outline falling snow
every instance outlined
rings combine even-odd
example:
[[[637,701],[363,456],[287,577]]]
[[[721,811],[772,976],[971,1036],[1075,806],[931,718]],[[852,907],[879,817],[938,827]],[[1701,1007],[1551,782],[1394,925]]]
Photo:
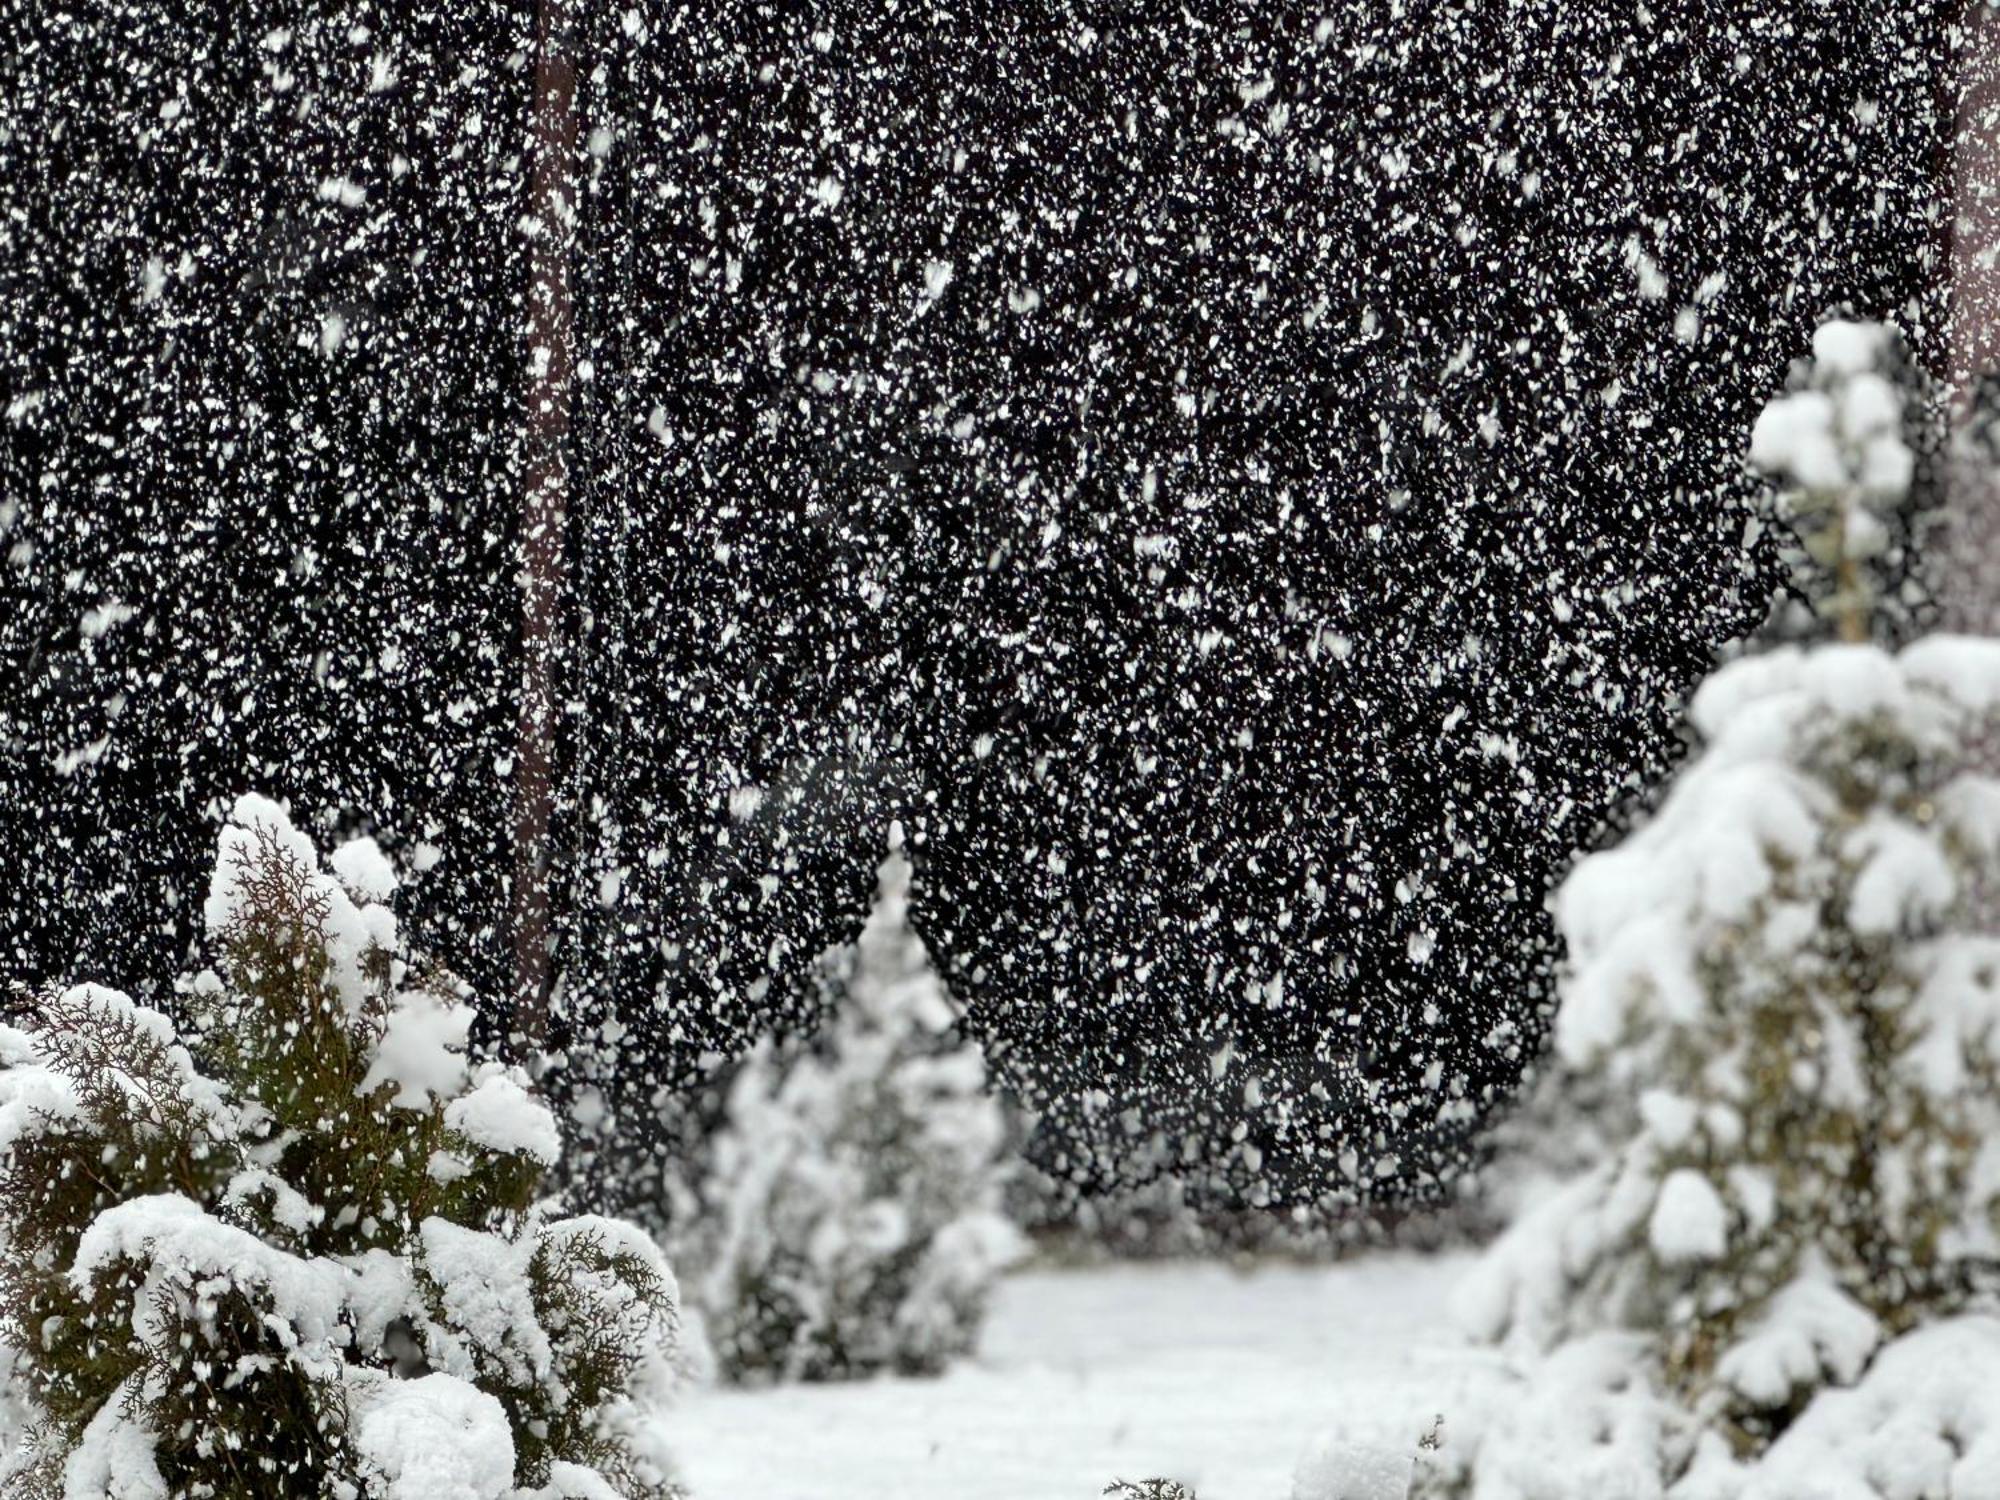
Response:
[[[494,995],[529,973],[530,1012],[482,1018],[493,1037],[552,1049],[561,1087],[626,1147],[649,1136],[653,1091],[809,1012],[799,975],[859,923],[886,827],[909,829],[916,919],[1001,1076],[1039,1108],[1038,1159],[1083,1183],[1132,1175],[1132,1131],[1165,1131],[1250,1199],[1438,1194],[1539,1043],[1554,941],[1542,894],[1676,756],[1676,713],[1716,646],[1754,622],[1776,577],[1768,542],[1749,545],[1741,432],[1823,312],[1849,304],[1899,316],[1920,352],[1941,327],[1937,88],[1949,6],[1850,15],[1753,0],[1607,14],[1555,4],[1079,10],[577,6],[562,170],[544,197],[527,143],[544,102],[530,7],[470,0],[446,13],[345,6],[272,27],[230,10],[13,8],[0,115],[0,664],[0,854],[18,882],[0,925],[7,968],[30,981],[85,969],[145,993],[165,984],[196,936],[201,852],[237,793],[281,789],[304,824],[423,856],[405,905],[417,939]],[[548,255],[566,256],[566,323],[547,311]],[[516,910],[546,880],[547,930]]]
[[[157,1500],[327,1480],[345,1500],[683,1500],[785,1469],[785,1495],[1087,1493],[1273,1500],[1965,1498],[2000,1471],[2000,1184],[1999,900],[2000,557],[2000,2],[1207,0],[1118,8],[1060,0],[451,0],[429,5],[0,0],[0,1387],[0,1475],[47,1500]],[[1255,1274],[1115,1264],[1224,1247]],[[665,1399],[703,1373],[772,1388]]]

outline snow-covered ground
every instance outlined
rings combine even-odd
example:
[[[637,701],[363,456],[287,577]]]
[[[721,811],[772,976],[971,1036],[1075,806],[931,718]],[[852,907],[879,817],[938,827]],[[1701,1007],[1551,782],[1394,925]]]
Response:
[[[1009,1279],[1001,1289],[977,1359],[940,1379],[699,1392],[676,1412],[676,1445],[697,1500],[1089,1500],[1112,1478],[1176,1477],[1194,1484],[1203,1500],[1289,1500],[1294,1469],[1305,1449],[1334,1437],[1409,1443],[1462,1390],[1487,1378],[1492,1356],[1464,1348],[1450,1325],[1445,1306],[1465,1257],[1398,1254],[1327,1268],[1266,1267],[1247,1273],[1207,1264],[1032,1271]]]

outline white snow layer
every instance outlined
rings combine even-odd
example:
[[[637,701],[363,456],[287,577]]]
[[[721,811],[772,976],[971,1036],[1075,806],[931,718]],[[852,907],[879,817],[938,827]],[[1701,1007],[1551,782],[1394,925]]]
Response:
[[[382,1500],[505,1500],[512,1496],[515,1455],[508,1419],[498,1399],[449,1374],[433,1373],[414,1380],[384,1380],[361,1412],[355,1425],[356,1443],[365,1465],[382,1484]]]
[[[145,1288],[134,1304],[133,1334],[142,1346],[165,1349],[177,1334],[177,1320],[214,1310],[216,1293],[227,1288],[243,1288],[297,1333],[301,1354],[334,1341],[346,1291],[347,1273],[332,1261],[296,1257],[270,1246],[256,1236],[213,1217],[192,1200],[174,1193],[128,1199],[102,1212],[81,1237],[68,1277],[78,1294],[87,1298],[101,1275],[125,1262],[145,1267]]]
[[[1874,1316],[1843,1292],[1823,1265],[1810,1265],[1771,1301],[1748,1334],[1735,1343],[1718,1362],[1717,1377],[1725,1384],[1768,1409],[1782,1407],[1796,1390],[1826,1383],[1853,1384],[1880,1343],[1882,1332]]]
[[[515,1242],[434,1216],[424,1221],[419,1232],[422,1274],[434,1285],[445,1322],[432,1328],[431,1361],[463,1379],[473,1379],[481,1366],[503,1370],[510,1385],[529,1387],[549,1375],[554,1353],[535,1310],[529,1271],[537,1243],[529,1236]]]
[[[1207,1500],[1323,1500],[1390,1468],[1387,1455],[1398,1454],[1407,1481],[1419,1438],[1443,1411],[1449,1423],[1473,1393],[1501,1376],[1498,1359],[1460,1344],[1444,1312],[1448,1290],[1468,1264],[1464,1257],[1407,1255],[1315,1268],[1267,1266],[1245,1273],[1216,1264],[1134,1265],[1028,1272],[1001,1281],[976,1357],[941,1377],[698,1391],[675,1414],[673,1434],[692,1496],[796,1500],[1093,1500],[1112,1478],[1178,1477]],[[1356,1488],[1356,1500],[1401,1493]]]
[[[64,1464],[62,1500],[168,1500],[169,1488],[158,1467],[153,1437],[144,1425],[128,1413],[123,1398],[107,1401],[88,1424],[78,1445]]]
[[[504,1072],[495,1071],[482,1078],[470,1092],[449,1102],[444,1112],[447,1126],[482,1149],[504,1154],[520,1154],[552,1167],[561,1157],[562,1138],[560,1126],[547,1106],[533,1096],[518,1080]]]
[[[1401,1500],[1422,1433],[1444,1415],[1440,1469],[1458,1474],[1483,1457],[1467,1500],[1990,1500],[2000,1493],[2000,1319],[1968,1317],[1906,1335],[1866,1362],[1875,1334],[1808,1282],[1780,1297],[1770,1325],[1760,1375],[1741,1364],[1740,1378],[1776,1381],[1800,1372],[1804,1348],[1846,1387],[1823,1392],[1759,1464],[1744,1466],[1708,1444],[1677,1483],[1662,1473],[1661,1455],[1700,1447],[1686,1413],[1654,1390],[1641,1337],[1615,1333],[1587,1336],[1521,1368],[1457,1342],[1442,1311],[1467,1259],[1396,1254],[1315,1270],[1266,1267],[1244,1275],[1213,1265],[1132,1266],[1027,1273],[1002,1282],[977,1360],[937,1378],[700,1392],[679,1410],[674,1429],[693,1494],[780,1500],[1088,1500],[1111,1478],[1177,1477],[1206,1500]]]
[[[1728,1212],[1719,1194],[1701,1173],[1684,1167],[1668,1174],[1661,1184],[1649,1222],[1648,1237],[1655,1254],[1667,1262],[1719,1259],[1728,1247]]]
[[[363,1095],[389,1084],[396,1089],[390,1102],[400,1108],[422,1110],[430,1108],[434,1098],[452,1099],[463,1086],[468,1068],[466,1050],[475,1016],[471,1008],[426,990],[399,991],[362,1084]]]
[[[1290,1500],[1407,1500],[1414,1467],[1414,1457],[1408,1446],[1335,1439],[1308,1453],[1295,1472]]]

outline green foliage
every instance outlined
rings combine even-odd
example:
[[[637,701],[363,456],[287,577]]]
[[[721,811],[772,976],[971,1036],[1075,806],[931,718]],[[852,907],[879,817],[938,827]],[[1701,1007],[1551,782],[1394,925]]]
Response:
[[[416,968],[400,953],[373,845],[328,873],[272,803],[246,797],[225,837],[207,916],[219,966],[180,986],[189,1027],[93,985],[35,996],[0,1034],[0,1330],[36,1422],[4,1464],[5,1493],[36,1499],[98,1490],[151,1500],[273,1500],[311,1494],[357,1500],[421,1500],[455,1445],[485,1444],[474,1479],[455,1474],[450,1500],[521,1500],[571,1494],[586,1469],[628,1500],[675,1495],[645,1411],[670,1378],[677,1320],[673,1279],[649,1239],[615,1220],[554,1218],[535,1200],[560,1143],[553,1120],[513,1074],[464,1056],[471,1013],[450,976]],[[426,1377],[425,1392],[476,1416],[498,1404],[506,1425],[481,1432],[409,1420],[406,1381]]]

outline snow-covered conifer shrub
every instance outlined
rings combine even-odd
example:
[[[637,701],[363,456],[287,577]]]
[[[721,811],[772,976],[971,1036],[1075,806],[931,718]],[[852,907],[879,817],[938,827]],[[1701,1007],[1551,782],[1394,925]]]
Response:
[[[1871,646],[1786,649],[1726,667],[1697,695],[1693,716],[1707,743],[1653,820],[1623,846],[1583,861],[1558,899],[1573,964],[1555,1032],[1566,1065],[1596,1070],[1637,1101],[1638,1132],[1513,1232],[1493,1260],[1488,1330],[1535,1329],[1538,1339],[1604,1325],[1658,1329],[1669,1377],[1685,1390],[1720,1381],[1745,1419],[1767,1426],[1801,1384],[1855,1375],[1879,1339],[1967,1301],[1977,1269],[1993,1255],[2000,1194],[2000,942],[1973,923],[1968,900],[2000,856],[2000,781],[1964,766],[1964,747],[2000,703],[2000,643],[1932,637],[1893,657]],[[1815,1329],[1797,1350],[1759,1341],[1769,1315],[1789,1309]]]
[[[671,1382],[677,1327],[674,1278],[650,1239],[616,1220],[555,1217],[537,1194],[562,1145],[555,1120],[516,1072],[466,1056],[472,1012],[460,985],[403,953],[391,904],[397,880],[372,841],[349,842],[325,862],[273,802],[241,798],[224,833],[204,916],[218,964],[181,987],[189,1026],[91,984],[32,997],[15,1027],[0,1028],[0,1328],[31,1423],[0,1465],[0,1489],[41,1500],[658,1500],[676,1494],[652,1418]]]
[[[1822,373],[1760,420],[1752,456],[1817,494],[1814,549],[1839,642],[1744,657],[1715,673],[1691,705],[1699,747],[1652,818],[1619,846],[1581,861],[1556,898],[1570,959],[1553,1036],[1561,1067],[1631,1101],[1617,1132],[1497,1241],[1464,1289],[1463,1310],[1478,1335],[1511,1344],[1524,1361],[1519,1395],[1426,1469],[1433,1491],[1540,1500],[1618,1493],[1710,1500],[1817,1495],[1966,1495],[1974,1473],[2000,1473],[2000,1406],[1909,1378],[1927,1348],[1955,1350],[1962,1391],[2000,1387],[2000,1322],[1978,1312],[2000,1258],[2000,945],[1987,896],[2000,869],[2000,785],[1980,753],[2000,719],[2000,641],[1933,635],[1894,651],[1872,644],[1870,497],[1891,502],[1910,470],[1888,450],[1894,392],[1868,372],[1879,334],[1835,324],[1816,341]],[[1839,1462],[1826,1460],[1836,1409],[1850,1414]]]
[[[729,1084],[725,1123],[706,1143],[695,1205],[679,1214],[674,1257],[687,1268],[689,1300],[700,1309],[720,1372],[735,1380],[838,1379],[875,1372],[930,1373],[972,1348],[994,1278],[1017,1253],[1018,1235],[1001,1213],[1005,1130],[998,1103],[987,1093],[982,1053],[957,1034],[947,994],[906,916],[907,862],[894,854],[883,866],[879,899],[858,944],[834,976],[826,1022],[811,1048],[785,1050],[761,1043]]]
[[[1751,431],[1749,457],[1771,479],[1766,514],[1752,520],[1745,543],[1773,531],[1791,577],[1761,630],[1742,649],[1871,640],[1892,649],[1918,636],[1936,614],[1933,585],[1938,569],[1924,547],[1938,538],[1948,488],[1937,394],[1891,327],[1835,319],[1816,331],[1812,356],[1795,362],[1785,392],[1769,402]],[[1631,1090],[1588,1063],[1575,1067],[1559,1049],[1539,1059],[1511,1110],[1492,1133],[1493,1161],[1482,1174],[1478,1198],[1494,1222],[1506,1223],[1552,1185],[1599,1161],[1637,1128]]]

